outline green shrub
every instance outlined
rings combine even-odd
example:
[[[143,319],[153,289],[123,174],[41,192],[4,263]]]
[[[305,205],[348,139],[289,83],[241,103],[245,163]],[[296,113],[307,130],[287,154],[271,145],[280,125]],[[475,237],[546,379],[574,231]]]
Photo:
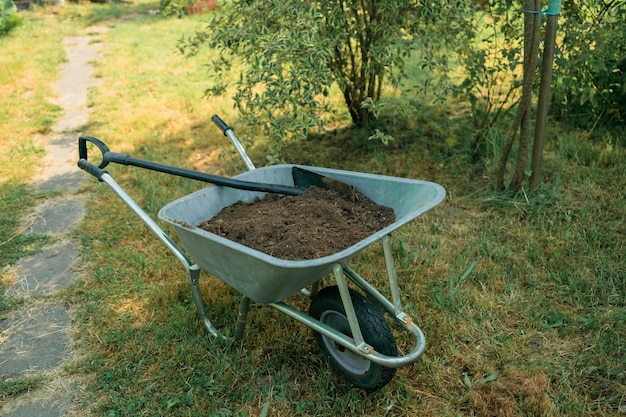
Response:
[[[416,0],[344,0],[322,1],[286,0],[249,1],[243,0],[226,4],[205,29],[181,40],[179,45],[182,53],[190,57],[206,46],[220,50],[220,58],[208,63],[212,85],[205,90],[207,96],[220,96],[231,87],[235,87],[234,102],[244,124],[253,127],[260,126],[273,141],[272,153],[276,153],[284,138],[304,139],[309,132],[324,128],[339,101],[355,127],[371,129],[385,103],[380,100],[386,91],[390,96],[413,89],[414,85],[406,85],[407,64],[415,48],[425,46],[422,51],[441,51],[445,41],[458,40],[459,28],[452,16],[467,13],[466,1],[444,0],[423,3]],[[428,71],[437,69],[442,57],[426,53],[419,65]],[[389,140],[383,132],[376,132],[371,138]],[[245,67],[233,78],[232,70],[237,64]]]
[[[0,0],[0,36],[7,34],[9,32],[16,27],[21,25],[22,21],[22,17],[17,14],[17,8],[13,1],[14,0]]]

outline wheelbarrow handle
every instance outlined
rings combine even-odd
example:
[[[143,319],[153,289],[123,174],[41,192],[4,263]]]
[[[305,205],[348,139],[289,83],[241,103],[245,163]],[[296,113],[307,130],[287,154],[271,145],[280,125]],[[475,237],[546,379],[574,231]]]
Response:
[[[216,126],[223,132],[225,136],[228,136],[227,133],[228,130],[232,130],[232,128],[222,119],[217,115],[212,115],[211,119]]]
[[[253,163],[247,154],[243,146],[235,134],[232,128],[222,119],[216,114],[211,117],[211,119],[215,125],[223,132],[224,136],[229,137],[249,170],[253,170],[256,169]]]

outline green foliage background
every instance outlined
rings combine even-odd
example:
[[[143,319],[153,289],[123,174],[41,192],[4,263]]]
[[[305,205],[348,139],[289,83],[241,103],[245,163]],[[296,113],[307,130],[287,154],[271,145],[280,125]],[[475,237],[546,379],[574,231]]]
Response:
[[[562,33],[556,60],[553,108],[564,119],[579,126],[590,127],[597,123],[605,125],[620,125],[626,120],[626,1],[621,0],[611,1],[600,1],[582,0],[578,2],[566,2],[561,28]]]
[[[371,137],[387,142],[393,138],[380,130],[379,117],[410,118],[415,116],[414,99],[420,96],[437,103],[453,99],[460,100],[475,129],[464,144],[471,149],[473,159],[484,157],[488,146],[488,136],[508,128],[510,111],[517,105],[521,81],[523,4],[509,0],[473,1],[468,0],[406,1],[374,0],[363,3],[352,1],[313,2],[290,1],[237,1],[225,3],[223,12],[213,15],[209,26],[179,41],[180,51],[190,57],[206,46],[222,50],[219,58],[207,63],[212,71],[205,94],[216,97],[227,91],[232,92],[235,105],[247,125],[261,127],[263,134],[271,136],[277,154],[286,138],[302,138],[345,118],[348,111],[355,126],[368,125]],[[588,127],[598,123],[620,125],[626,110],[626,0],[600,1],[563,2],[554,73],[552,108],[557,116]],[[341,104],[328,99],[333,87],[343,92],[345,103]],[[345,93],[349,86],[361,86],[361,95]],[[365,51],[361,54],[338,54],[358,47]],[[245,62],[245,69],[233,75],[232,68]],[[367,72],[380,79],[368,85]],[[360,39],[372,36],[373,42],[364,45]],[[377,14],[386,16],[384,20],[373,19]]]

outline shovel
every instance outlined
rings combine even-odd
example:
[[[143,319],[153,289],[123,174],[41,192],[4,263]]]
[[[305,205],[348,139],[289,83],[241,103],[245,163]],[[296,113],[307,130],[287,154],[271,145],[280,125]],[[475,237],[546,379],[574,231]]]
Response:
[[[112,152],[104,142],[94,137],[88,136],[81,136],[78,141],[79,157],[78,166],[100,180],[105,173],[104,168],[110,163],[132,166],[183,177],[206,182],[226,187],[244,190],[297,196],[303,194],[305,190],[311,186],[317,186],[321,188],[330,188],[327,184],[337,182],[347,187],[347,185],[301,168],[293,167],[292,172],[294,183],[299,187],[293,187],[282,185],[244,181],[220,176],[135,158],[128,155]],[[88,160],[87,142],[95,145],[101,153],[101,161],[97,166]],[[212,118],[215,123],[225,134],[233,139],[234,135],[230,127],[216,115]],[[255,169],[246,154],[244,160],[250,169]],[[238,151],[244,155],[243,147],[237,146]],[[238,143],[235,137],[234,144]]]

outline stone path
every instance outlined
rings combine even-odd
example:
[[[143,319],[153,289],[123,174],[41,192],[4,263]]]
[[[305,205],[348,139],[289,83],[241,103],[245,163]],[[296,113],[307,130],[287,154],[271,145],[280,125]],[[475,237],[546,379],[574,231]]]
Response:
[[[54,127],[50,135],[40,138],[47,152],[43,168],[33,180],[39,191],[55,191],[55,197],[44,201],[25,222],[26,233],[50,235],[54,243],[44,248],[40,253],[20,259],[15,266],[16,281],[8,294],[25,299],[24,307],[0,323],[0,379],[7,380],[43,376],[46,382],[44,387],[21,395],[1,405],[0,415],[11,417],[63,417],[82,414],[71,406],[71,392],[75,383],[62,374],[63,365],[72,355],[72,344],[70,334],[71,308],[54,295],[72,284],[81,273],[77,266],[77,245],[70,237],[70,233],[83,217],[85,209],[85,197],[77,193],[86,175],[77,166],[77,139],[89,118],[87,95],[88,89],[97,85],[91,63],[100,58],[99,36],[106,31],[107,27],[91,27],[84,35],[68,38],[63,42],[68,58],[61,72],[56,88],[58,99],[54,102],[63,108],[65,114]]]

